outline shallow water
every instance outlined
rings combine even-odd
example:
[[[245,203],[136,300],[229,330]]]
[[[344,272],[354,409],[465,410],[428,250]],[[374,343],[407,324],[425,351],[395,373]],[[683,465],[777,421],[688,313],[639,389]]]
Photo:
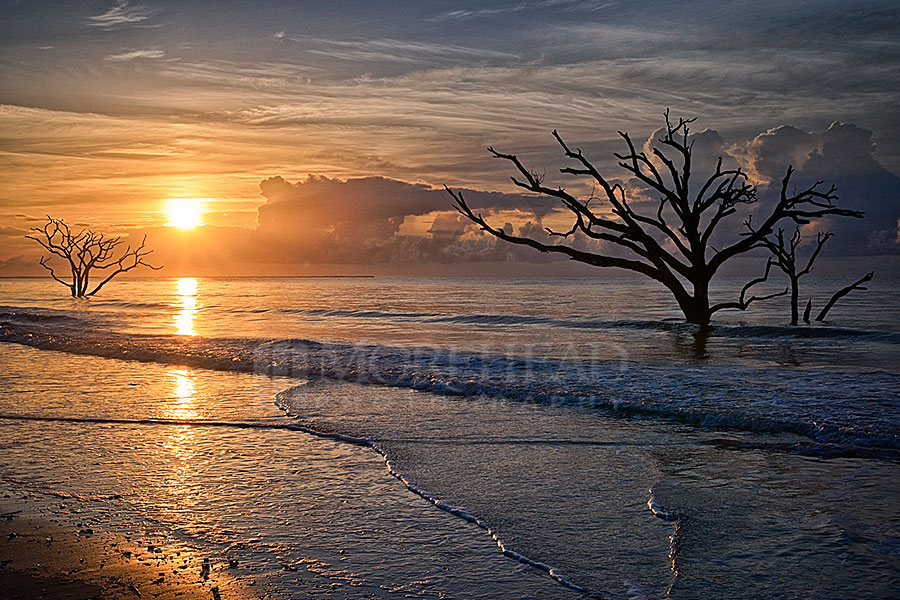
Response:
[[[233,558],[275,598],[299,598],[316,592],[293,580],[297,570],[318,573],[331,597],[395,596],[422,598],[439,596],[490,598],[511,594],[517,597],[570,598],[563,588],[501,555],[490,538],[414,497],[387,472],[380,456],[364,448],[277,428],[285,419],[272,403],[272,394],[285,383],[268,377],[170,367],[41,351],[8,345],[3,349],[2,412],[36,416],[109,419],[105,422],[0,420],[0,487],[15,494],[28,493],[29,499],[82,524],[137,537],[146,529],[197,548],[208,548]],[[128,423],[124,420],[177,419],[177,424]],[[42,371],[46,386],[32,376],[36,363],[45,365]],[[216,420],[217,426],[196,425]]]
[[[292,568],[319,573],[347,598],[402,594],[420,597],[787,598],[890,598],[900,582],[900,512],[892,501],[900,481],[900,438],[898,288],[888,283],[837,305],[828,324],[798,328],[778,326],[784,307],[723,316],[708,336],[680,323],[657,288],[629,280],[190,280],[121,282],[104,297],[81,303],[60,297],[48,281],[0,281],[1,443],[3,486],[135,532],[147,524],[196,544],[238,554],[273,594],[288,598],[317,593],[302,587]],[[826,297],[834,282],[821,281],[812,290]]]

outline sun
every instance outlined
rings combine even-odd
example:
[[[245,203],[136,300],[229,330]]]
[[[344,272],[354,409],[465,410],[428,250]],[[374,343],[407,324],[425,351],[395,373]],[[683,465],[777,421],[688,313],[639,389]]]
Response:
[[[173,198],[168,201],[166,210],[169,220],[167,225],[176,227],[180,229],[187,230],[192,229],[202,224],[201,218],[204,212],[202,200],[197,198]]]

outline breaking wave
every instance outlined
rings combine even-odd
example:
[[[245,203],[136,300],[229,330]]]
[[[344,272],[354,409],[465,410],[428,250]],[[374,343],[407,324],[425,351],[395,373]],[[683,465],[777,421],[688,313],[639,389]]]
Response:
[[[900,377],[887,373],[846,373],[796,370],[790,371],[713,365],[694,368],[648,365],[618,360],[570,360],[455,351],[440,348],[331,343],[300,339],[212,338],[114,333],[87,325],[84,320],[62,315],[9,312],[0,317],[0,341],[19,343],[43,349],[130,360],[176,364],[209,369],[262,373],[308,379],[322,378],[412,389],[430,393],[466,397],[479,396],[508,400],[580,407],[601,411],[618,418],[648,418],[712,429],[796,434],[816,444],[812,449],[808,443],[785,444],[780,450],[806,453],[900,457],[900,404],[896,396]]]

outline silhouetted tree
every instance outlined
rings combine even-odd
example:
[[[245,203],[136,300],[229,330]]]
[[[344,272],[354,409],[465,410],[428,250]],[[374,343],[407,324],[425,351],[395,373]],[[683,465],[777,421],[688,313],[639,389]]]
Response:
[[[73,297],[93,296],[105,285],[117,275],[131,270],[139,266],[144,266],[154,270],[161,269],[144,262],[144,258],[153,252],[145,249],[146,235],[134,250],[129,244],[121,253],[117,252],[123,242],[121,236],[109,236],[86,230],[73,234],[68,226],[60,219],[54,219],[48,216],[48,222],[42,227],[31,228],[35,233],[26,237],[37,242],[50,253],[51,257],[41,257],[40,264],[50,272],[53,279],[69,288]],[[49,263],[54,255],[67,261],[71,274],[71,282],[61,279]],[[93,270],[103,271],[102,278],[90,291],[90,277]]]
[[[815,261],[826,243],[834,234],[827,232],[817,232],[816,245],[806,262],[806,266],[798,271],[797,258],[797,250],[802,240],[800,229],[796,228],[794,233],[790,238],[786,237],[783,229],[779,228],[773,236],[764,240],[766,247],[770,250],[772,257],[769,262],[775,265],[788,277],[790,284],[791,316],[791,325],[797,325],[799,318],[799,279],[811,272]],[[822,321],[827,313],[839,299],[854,289],[867,289],[860,286],[873,278],[874,273],[870,272],[860,280],[836,292],[816,318],[817,321]],[[809,323],[812,306],[811,298],[807,303],[803,317],[804,322]]]
[[[764,240],[778,223],[787,219],[799,224],[828,215],[862,217],[861,212],[835,207],[835,189],[820,190],[821,182],[798,191],[792,189],[791,180],[794,170],[789,166],[780,186],[780,196],[768,215],[756,226],[747,218],[745,233],[720,249],[712,248],[710,241],[717,227],[740,207],[757,202],[757,189],[741,169],[723,169],[720,157],[713,173],[694,188],[692,177],[693,142],[689,138],[689,125],[696,119],[680,119],[673,125],[666,110],[664,135],[653,143],[651,155],[638,150],[628,133],[619,132],[629,151],[624,154],[615,154],[619,166],[659,197],[656,210],[649,213],[637,212],[630,203],[624,188],[600,173],[578,148],[572,151],[555,129],[552,133],[567,159],[573,160],[575,165],[559,169],[562,174],[591,178],[601,191],[600,198],[608,210],[602,212],[589,205],[594,196],[582,201],[561,187],[555,188],[544,185],[542,176],[525,168],[516,156],[487,149],[493,156],[511,162],[522,178],[515,176],[511,180],[519,187],[557,200],[575,218],[571,229],[565,232],[546,231],[565,240],[578,233],[616,247],[617,253],[590,252],[565,243],[549,243],[492,226],[470,209],[461,193],[446,188],[459,212],[489,233],[507,242],[529,246],[543,252],[561,253],[573,260],[601,267],[614,267],[641,273],[661,283],[670,290],[688,322],[707,325],[713,313],[726,308],[746,309],[752,301],[769,298],[774,295],[746,298],[746,286],[738,301],[710,303],[710,282],[726,261],[754,249],[765,247]]]
[[[763,241],[772,254],[772,261],[789,279],[790,289],[791,325],[797,325],[799,318],[799,279],[811,272],[815,261],[825,244],[834,235],[829,232],[817,233],[816,246],[803,269],[798,270],[796,252],[802,239],[799,228],[796,228],[794,233],[790,238],[786,238],[784,230],[779,228],[772,238],[767,238]],[[804,314],[804,320],[808,322],[809,311],[811,307],[811,299]]]

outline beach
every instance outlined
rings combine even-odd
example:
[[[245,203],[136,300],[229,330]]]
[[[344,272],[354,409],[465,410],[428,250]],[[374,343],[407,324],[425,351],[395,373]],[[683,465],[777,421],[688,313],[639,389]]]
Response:
[[[900,514],[888,501],[898,481],[897,374],[892,357],[900,338],[889,315],[848,303],[839,323],[801,329],[771,325],[772,314],[723,320],[702,340],[648,298],[654,288],[640,284],[576,280],[513,280],[486,284],[477,280],[191,280],[130,281],[126,292],[80,303],[58,298],[37,281],[3,281],[0,324],[3,397],[0,413],[0,513],[13,513],[4,526],[3,573],[35,599],[46,589],[79,597],[156,597],[221,598],[721,598],[891,598],[898,582]],[[888,306],[898,290],[891,287],[856,301],[868,307]],[[570,304],[542,302],[548,290],[573,299]],[[632,299],[616,309],[609,299]]]
[[[229,574],[230,564],[217,557],[205,557],[186,547],[172,546],[170,541],[147,536],[140,539],[120,538],[93,527],[81,527],[56,520],[56,515],[30,514],[28,498],[4,498],[2,505],[20,507],[13,515],[7,514],[0,523],[0,535],[4,541],[0,555],[0,585],[4,597],[30,600],[58,598],[120,600],[137,598],[182,599],[188,600],[218,598],[248,599],[257,597],[252,591],[252,582]]]

